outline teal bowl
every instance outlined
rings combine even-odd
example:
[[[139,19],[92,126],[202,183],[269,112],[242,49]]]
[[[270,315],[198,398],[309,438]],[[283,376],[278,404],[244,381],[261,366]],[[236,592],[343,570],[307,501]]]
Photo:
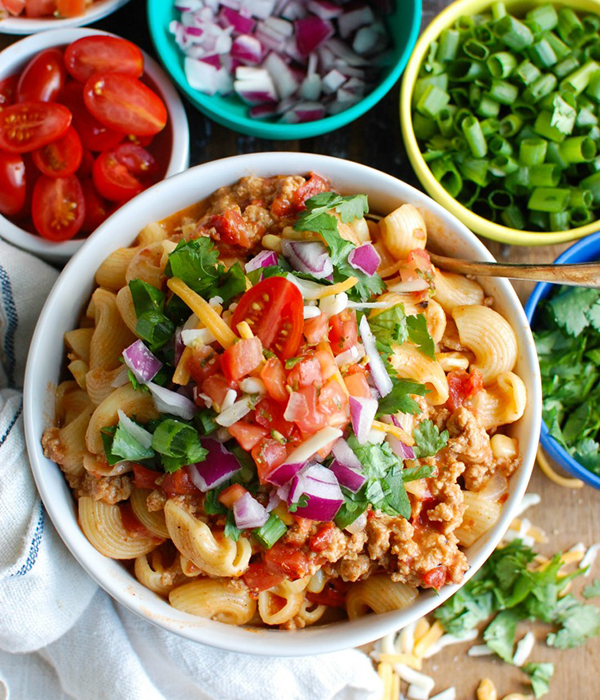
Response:
[[[249,135],[278,140],[293,140],[318,136],[343,127],[360,117],[381,100],[400,78],[418,37],[421,20],[421,0],[397,0],[394,12],[386,17],[388,29],[393,39],[393,60],[388,67],[384,68],[378,85],[362,100],[343,112],[311,122],[291,124],[249,118],[247,106],[234,96],[206,95],[190,87],[185,76],[183,65],[184,57],[168,30],[170,22],[178,15],[171,0],[148,0],[148,19],[151,36],[160,60],[178,87],[200,111],[221,125]]]

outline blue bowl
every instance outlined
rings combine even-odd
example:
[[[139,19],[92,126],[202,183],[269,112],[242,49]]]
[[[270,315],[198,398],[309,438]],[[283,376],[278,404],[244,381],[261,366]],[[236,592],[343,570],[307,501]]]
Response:
[[[159,58],[166,70],[178,87],[199,110],[219,124],[243,133],[267,139],[282,140],[292,140],[318,136],[345,126],[364,114],[383,98],[399,79],[407,63],[419,34],[421,19],[421,0],[396,0],[395,10],[385,19],[393,42],[393,61],[383,71],[378,85],[359,102],[343,112],[314,121],[298,124],[290,124],[269,120],[252,119],[248,114],[248,107],[236,96],[207,95],[191,87],[187,81],[184,71],[184,55],[179,49],[169,31],[169,23],[178,16],[173,3],[165,0],[147,0],[148,16],[150,33]]]
[[[600,489],[600,476],[591,472],[575,460],[556,439],[550,435],[546,425],[542,420],[541,431],[541,444],[546,453],[561,467],[570,474],[596,489]],[[600,260],[600,231],[580,240],[556,258],[555,263],[579,263],[592,262]],[[536,310],[539,302],[547,297],[555,286],[549,283],[538,283],[534,289],[525,306],[525,312],[531,327],[534,327]]]

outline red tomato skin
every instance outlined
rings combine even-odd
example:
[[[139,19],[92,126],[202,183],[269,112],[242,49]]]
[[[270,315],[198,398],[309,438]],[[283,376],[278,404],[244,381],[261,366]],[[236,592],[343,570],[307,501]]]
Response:
[[[67,130],[71,123],[72,117],[70,112],[65,106],[53,103],[31,102],[14,104],[0,111],[0,150],[12,153],[26,153],[37,149],[61,137]]]
[[[325,313],[321,313],[319,316],[304,320],[303,334],[308,344],[315,345],[327,339],[328,335],[328,318]]]
[[[222,375],[216,374],[209,377],[202,383],[202,392],[208,396],[219,406],[223,403],[228,390],[231,388],[231,383]]]
[[[0,212],[4,215],[11,216],[19,213],[24,205],[26,197],[26,173],[25,164],[20,155],[0,152]]]
[[[4,79],[0,80],[0,108],[9,106],[14,103],[16,96],[16,88],[19,76],[15,74]]]
[[[309,567],[309,558],[301,551],[297,548],[283,543],[276,543],[273,547],[264,553],[264,560],[268,570],[282,573],[290,580],[296,580],[307,575]]]
[[[481,373],[478,369],[474,369],[469,373],[463,370],[454,370],[448,373],[449,396],[447,404],[450,411],[454,411],[464,404],[467,399],[475,395],[483,389],[483,378]]]
[[[66,178],[52,178],[42,175],[36,183],[33,194],[32,205],[32,214],[34,225],[39,234],[50,240],[59,241],[69,240],[74,237],[82,227],[85,216],[85,202],[82,189],[78,179],[73,175]]]
[[[227,348],[221,357],[221,364],[223,373],[228,380],[232,382],[236,382],[248,375],[260,365],[263,361],[262,344],[259,338],[253,337],[254,338],[242,339]]]
[[[144,61],[143,56],[139,48],[134,44],[121,38],[106,36],[90,36],[79,39],[67,47],[64,58],[66,69],[75,80],[84,83],[93,75],[99,73],[119,73],[138,78],[143,75]]]
[[[261,371],[261,378],[265,384],[268,393],[274,400],[283,403],[288,402],[289,394],[286,388],[286,375],[284,367],[281,361],[275,356],[269,358]]]
[[[286,578],[283,573],[270,571],[264,562],[256,562],[251,564],[245,572],[242,577],[245,583],[253,595],[257,595],[258,593],[273,587],[281,583]]]
[[[239,212],[231,209],[221,214],[211,216],[207,223],[207,228],[214,228],[219,240],[232,245],[238,245],[243,248],[248,249],[252,247],[257,240],[252,236],[248,228],[248,225]]]
[[[320,552],[325,550],[329,545],[333,536],[335,528],[334,524],[331,521],[320,525],[316,533],[310,537],[308,545],[310,550],[314,552]]]
[[[87,149],[82,149],[82,158],[81,163],[76,173],[80,180],[83,180],[91,177],[94,161],[95,160],[93,154]]]
[[[74,174],[80,167],[83,155],[83,150],[80,139],[75,129],[71,126],[67,130],[63,136],[56,140],[32,152],[32,157],[35,164],[42,174],[51,177],[65,177]]]
[[[152,155],[144,148],[139,145],[130,142],[120,143],[115,150],[115,155],[119,163],[125,166],[134,175],[138,177],[143,181],[153,179],[158,170],[158,164]]]
[[[108,151],[100,154],[95,160],[92,171],[92,177],[96,188],[100,195],[111,201],[127,201],[140,193],[143,189],[142,183],[133,175],[129,171],[126,166],[118,161],[114,151]]]
[[[13,16],[17,16],[21,14],[25,6],[25,0],[3,0],[2,6],[9,14]]]
[[[90,113],[104,125],[115,130],[140,136],[153,135],[164,129],[167,121],[167,110],[161,98],[136,78],[115,73],[100,73],[89,78],[84,87],[84,101]]]
[[[317,388],[313,385],[299,389],[298,393],[304,396],[306,401],[307,409],[306,415],[294,419],[294,422],[301,432],[303,436],[307,437],[313,434],[319,430],[327,426],[328,422],[327,416],[319,411],[317,405]]]
[[[287,456],[287,452],[286,447],[275,440],[270,438],[265,438],[255,445],[251,452],[257,466],[258,477],[261,483],[266,483],[266,478],[273,470],[284,462]]]
[[[293,208],[297,211],[301,211],[306,208],[305,204],[306,200],[317,194],[330,191],[330,186],[327,181],[315,173],[310,173],[309,179],[298,188],[295,191],[292,197],[292,202]]]
[[[29,62],[20,76],[17,86],[17,102],[54,102],[58,97],[64,86],[66,78],[66,72],[64,67],[62,50],[55,48],[50,48],[40,53]]]
[[[134,474],[134,484],[137,488],[146,489],[152,489],[156,488],[156,480],[161,474],[148,468],[134,462],[132,466]]]
[[[308,600],[318,605],[325,605],[329,607],[345,607],[348,588],[349,584],[339,579],[334,578],[328,581],[322,591],[317,593],[307,592],[306,596]]]
[[[95,188],[91,179],[80,180],[85,202],[85,216],[81,231],[85,233],[91,233],[102,224],[109,214],[109,206],[107,202],[100,197]]]
[[[44,17],[53,15],[56,8],[56,0],[26,0],[26,13],[27,17]]]
[[[333,353],[337,356],[357,343],[358,337],[358,333],[355,312],[347,309],[338,314],[331,316],[329,320],[330,324],[329,339]]]
[[[317,357],[311,355],[296,363],[289,373],[287,379],[287,384],[295,391],[301,388],[313,385],[321,386],[323,382],[320,363]]]
[[[447,566],[441,565],[428,571],[422,575],[423,587],[428,588],[433,588],[438,590],[447,583]]]
[[[152,533],[141,523],[135,514],[131,505],[130,501],[128,501],[119,503],[120,513],[123,526],[128,531],[130,535],[137,536],[153,537]]]
[[[205,346],[193,350],[190,357],[187,362],[186,367],[192,379],[200,386],[205,380],[221,371],[221,358],[210,346]]]
[[[229,427],[229,432],[238,442],[242,448],[248,452],[250,452],[261,440],[269,435],[269,431],[265,428],[258,425],[254,425],[245,421],[240,421]]]

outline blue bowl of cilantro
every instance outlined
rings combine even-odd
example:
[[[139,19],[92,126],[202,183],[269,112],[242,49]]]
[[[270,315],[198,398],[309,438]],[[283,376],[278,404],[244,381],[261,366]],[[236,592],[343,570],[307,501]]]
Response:
[[[541,444],[548,455],[567,472],[600,490],[600,290],[578,287],[558,287],[549,283],[539,283],[534,289],[524,309],[533,331],[541,368],[543,400],[543,420],[541,428]],[[554,263],[580,263],[600,260],[600,231],[577,242],[558,257]]]

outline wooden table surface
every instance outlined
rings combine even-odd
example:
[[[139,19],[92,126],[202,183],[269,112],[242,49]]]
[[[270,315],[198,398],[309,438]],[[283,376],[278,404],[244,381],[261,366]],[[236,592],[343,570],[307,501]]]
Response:
[[[372,110],[354,123],[334,133],[302,141],[268,141],[239,134],[211,122],[192,107],[186,104],[191,133],[191,165],[237,154],[264,151],[298,151],[327,154],[366,164],[384,171],[420,188],[406,155],[401,138],[398,120],[399,85]],[[600,540],[600,495],[589,486],[578,490],[564,489],[551,482],[536,468],[528,491],[541,494],[542,503],[527,513],[533,523],[547,532],[550,542],[540,548],[544,554],[567,549],[580,540],[588,545]],[[521,672],[498,660],[466,657],[464,646],[446,648],[426,664],[424,671],[436,677],[436,693],[453,684],[457,689],[457,700],[471,700],[480,679],[486,676],[494,680],[501,699],[508,692],[528,692]],[[548,700],[594,700],[600,697],[600,637],[581,648],[560,652],[545,646],[542,641],[550,628],[541,625],[533,629],[541,643],[537,644],[529,660],[555,662],[556,670]],[[126,7],[94,26],[130,38],[151,54],[155,55],[147,29],[142,0],[133,0]],[[520,248],[485,242],[496,258],[508,261],[531,262],[552,262],[568,245]],[[423,0],[423,28],[449,3],[443,0]],[[527,283],[515,283],[520,298],[525,301],[533,286]],[[0,49],[9,44],[15,39],[0,35]],[[600,578],[600,558],[593,574]],[[581,584],[572,589],[578,592]]]

